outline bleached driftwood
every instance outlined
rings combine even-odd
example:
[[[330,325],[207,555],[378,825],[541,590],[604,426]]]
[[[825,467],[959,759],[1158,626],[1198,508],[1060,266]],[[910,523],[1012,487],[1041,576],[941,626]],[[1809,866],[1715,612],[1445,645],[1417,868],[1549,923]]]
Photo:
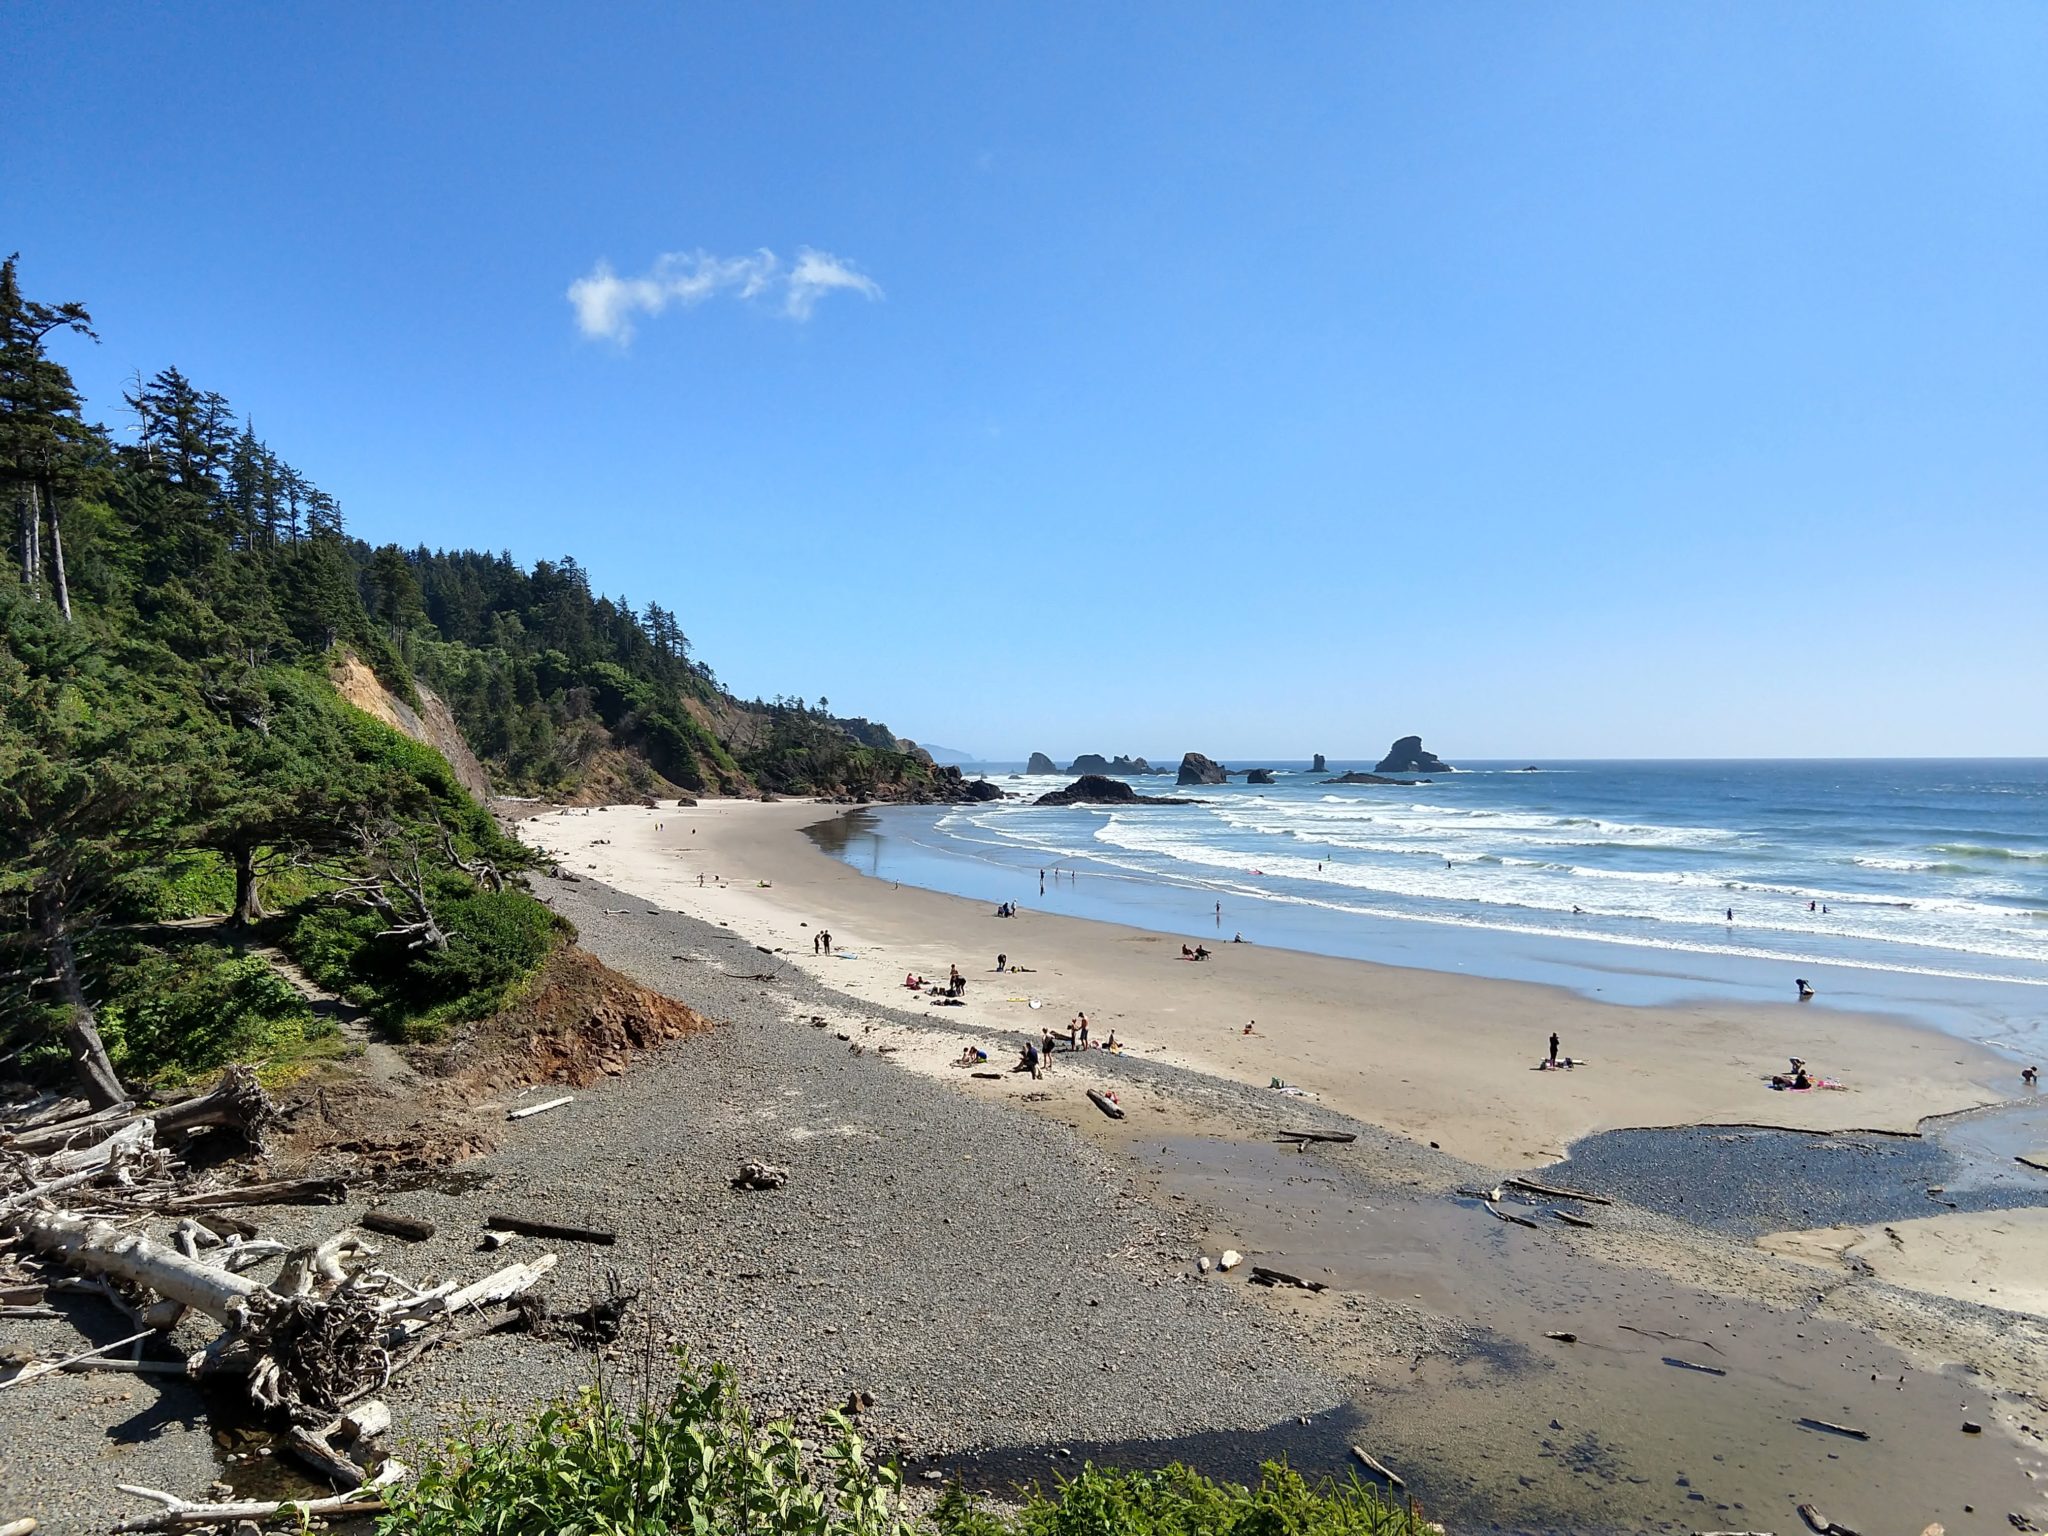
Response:
[[[507,1116],[508,1121],[514,1121],[537,1115],[573,1103],[573,1096],[565,1095],[541,1103],[508,1111]]]
[[[397,1460],[387,1460],[377,1475],[350,1492],[317,1499],[196,1503],[163,1491],[131,1484],[116,1484],[122,1492],[161,1503],[166,1507],[158,1513],[131,1518],[112,1527],[117,1532],[172,1531],[203,1525],[230,1525],[239,1521],[267,1521],[283,1514],[292,1518],[375,1513],[384,1506],[376,1494],[407,1479],[410,1470]]]
[[[202,1126],[223,1126],[238,1130],[253,1142],[279,1121],[279,1113],[252,1069],[237,1064],[226,1069],[214,1087],[205,1093],[144,1111],[126,1103],[0,1138],[0,1148],[32,1154],[62,1148],[84,1134],[101,1132],[134,1123],[150,1123],[158,1133],[183,1132]]]

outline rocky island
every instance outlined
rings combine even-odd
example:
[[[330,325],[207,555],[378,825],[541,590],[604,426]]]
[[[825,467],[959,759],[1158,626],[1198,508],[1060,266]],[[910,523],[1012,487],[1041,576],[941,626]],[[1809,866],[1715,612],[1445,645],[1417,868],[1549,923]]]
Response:
[[[1030,754],[1026,767],[1025,772],[1032,775],[1045,774],[1056,774],[1059,770],[1057,764],[1048,756],[1042,752],[1035,751]]]
[[[1351,771],[1342,775],[1321,780],[1322,784],[1347,785],[1399,785],[1412,787],[1430,781],[1390,777],[1374,773]]]
[[[1198,752],[1187,752],[1178,770],[1177,783],[1183,786],[1194,784],[1222,784],[1227,782],[1229,770]]]
[[[1275,782],[1273,770],[1263,768],[1247,770],[1245,777],[1245,783],[1252,785],[1273,785]]]
[[[1066,788],[1044,794],[1033,803],[1039,806],[1061,806],[1083,804],[1129,805],[1190,805],[1198,802],[1187,798],[1146,796],[1138,795],[1128,783],[1121,779],[1092,774],[1082,776]]]
[[[1120,754],[1111,760],[1098,754],[1082,754],[1069,765],[1068,772],[1080,775],[1109,775],[1125,777],[1158,773],[1164,770],[1155,769],[1143,756],[1135,758]]]
[[[1423,748],[1419,734],[1401,737],[1394,742],[1388,754],[1376,765],[1375,772],[1381,774],[1417,773],[1421,774],[1450,773],[1455,771],[1451,766]]]

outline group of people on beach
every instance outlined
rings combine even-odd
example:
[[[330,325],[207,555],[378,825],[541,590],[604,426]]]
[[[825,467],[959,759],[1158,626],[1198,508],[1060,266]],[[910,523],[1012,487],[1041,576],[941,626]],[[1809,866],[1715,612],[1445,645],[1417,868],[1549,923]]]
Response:
[[[1112,1029],[1105,1040],[1098,1042],[1091,1040],[1091,1027],[1085,1012],[1080,1012],[1072,1019],[1064,1036],[1049,1027],[1042,1030],[1038,1041],[1027,1039],[1021,1048],[1019,1058],[1011,1072],[1027,1072],[1034,1078],[1040,1077],[1056,1052],[1062,1050],[1072,1052],[1098,1049],[1120,1053],[1123,1046]]]
[[[832,954],[834,948],[830,931],[820,929],[814,936],[813,944],[814,954]]]

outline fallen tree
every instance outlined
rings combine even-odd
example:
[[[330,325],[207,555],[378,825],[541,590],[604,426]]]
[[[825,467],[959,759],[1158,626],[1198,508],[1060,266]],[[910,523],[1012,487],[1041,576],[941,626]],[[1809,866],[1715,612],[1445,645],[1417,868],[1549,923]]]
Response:
[[[212,1339],[167,1369],[194,1378],[240,1380],[253,1409],[274,1423],[297,1458],[345,1489],[364,1482],[371,1445],[391,1420],[375,1393],[442,1339],[512,1317],[508,1303],[534,1287],[556,1263],[552,1253],[502,1267],[474,1282],[416,1286],[378,1265],[379,1251],[351,1227],[297,1248],[244,1238],[247,1227],[215,1217],[195,1219],[181,1212],[266,1202],[327,1203],[341,1197],[340,1181],[317,1177],[197,1184],[172,1143],[202,1127],[232,1127],[257,1144],[278,1114],[252,1072],[233,1068],[212,1091],[155,1111],[106,1110],[68,1117],[0,1141],[0,1247],[14,1246],[35,1266],[71,1277],[53,1282],[98,1293],[141,1328],[107,1349],[20,1369],[0,1387],[33,1380],[117,1349],[162,1341],[180,1320],[195,1313],[219,1325]],[[129,1528],[166,1528],[223,1518],[173,1496],[152,1494],[170,1507]],[[246,1272],[271,1263],[277,1270],[267,1282]]]

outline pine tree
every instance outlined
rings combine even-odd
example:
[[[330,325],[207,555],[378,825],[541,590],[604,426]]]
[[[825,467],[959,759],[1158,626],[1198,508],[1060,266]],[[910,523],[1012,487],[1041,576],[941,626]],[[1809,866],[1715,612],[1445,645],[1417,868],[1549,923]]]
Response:
[[[60,485],[68,456],[86,441],[88,435],[80,419],[80,402],[68,370],[48,359],[45,344],[51,333],[67,330],[97,340],[88,311],[77,302],[50,305],[23,299],[17,279],[18,254],[0,264],[0,482],[16,509],[19,522],[20,578],[33,596],[41,593],[43,525],[48,520],[51,585],[61,613],[67,622],[72,616],[59,513]]]

